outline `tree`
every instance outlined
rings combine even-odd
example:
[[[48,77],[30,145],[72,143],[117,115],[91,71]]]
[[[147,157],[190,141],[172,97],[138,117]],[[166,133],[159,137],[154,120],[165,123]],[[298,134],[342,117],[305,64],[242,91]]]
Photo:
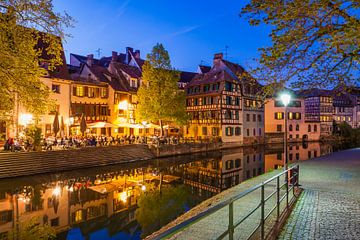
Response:
[[[66,14],[62,15],[53,11],[52,0],[0,0],[0,97],[0,116],[7,118],[11,116],[14,106],[17,101],[31,113],[38,115],[48,111],[47,107],[49,102],[48,99],[50,91],[43,83],[40,78],[49,74],[49,72],[56,71],[56,67],[62,63],[62,46],[61,41],[65,35],[63,29],[65,27],[71,26],[72,18]],[[46,66],[47,70],[43,67]]]
[[[147,59],[142,68],[142,83],[137,93],[138,101],[136,112],[137,119],[140,121],[145,120],[147,121],[158,122],[161,128],[161,137],[163,134],[163,122],[168,121],[175,122],[180,125],[186,123],[187,117],[185,109],[185,93],[179,90],[177,83],[180,77],[178,72],[174,70],[171,66],[169,54],[165,49],[162,44],[157,44],[153,48],[151,53],[147,55]]]
[[[358,0],[285,0],[281,1],[267,0],[251,0],[242,10],[240,16],[246,16],[250,24],[254,26],[265,24],[271,25],[272,30],[270,36],[273,43],[268,47],[260,48],[261,56],[259,60],[260,66],[254,70],[258,77],[271,82],[277,82],[284,85],[290,81],[295,88],[327,87],[346,84],[351,85],[359,82],[360,38],[360,17],[359,12],[360,4]]]

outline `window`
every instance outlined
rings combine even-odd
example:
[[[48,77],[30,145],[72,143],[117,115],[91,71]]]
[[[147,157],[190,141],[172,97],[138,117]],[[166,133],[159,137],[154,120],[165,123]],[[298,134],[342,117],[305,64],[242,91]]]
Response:
[[[311,151],[308,151],[308,157],[310,160],[311,156]]]
[[[84,87],[82,86],[76,86],[76,96],[83,97],[84,95]]]
[[[250,136],[250,131],[251,130],[247,129],[247,136]]]
[[[235,130],[235,135],[237,136],[241,135],[241,128],[240,127],[236,127]]]
[[[91,87],[88,87],[88,97],[91,98],[95,98],[95,88]]]
[[[225,91],[232,91],[232,83],[228,82],[225,82]]]
[[[198,99],[196,97],[194,100],[194,106],[197,106],[198,104]]]
[[[292,134],[290,134],[289,137],[291,140],[293,138]]]
[[[262,130],[263,129],[259,128],[259,136],[262,136]]]
[[[60,85],[56,84],[52,84],[52,91],[55,93],[60,93]]]
[[[101,88],[100,93],[100,97],[103,98],[107,98],[107,89],[105,88]]]
[[[253,114],[253,122],[256,122],[256,114]]]
[[[253,136],[256,136],[256,129],[254,127],[253,132]]]
[[[309,123],[308,128],[308,132],[311,132],[311,125]]]
[[[233,134],[233,127],[227,127],[225,128],[226,134],[226,136],[232,136]]]
[[[213,136],[217,136],[219,131],[218,132],[218,128],[217,127],[213,127],[212,130],[212,134]]]
[[[236,105],[239,106],[240,106],[240,98],[238,97],[236,97],[235,102]]]
[[[52,219],[50,221],[52,227],[57,226],[59,226],[59,217]]]
[[[249,122],[250,120],[250,114],[246,114],[246,121]]]
[[[293,159],[293,154],[291,152],[289,155],[289,160],[292,161]]]
[[[299,134],[296,134],[296,138],[298,139],[299,138]]]
[[[232,105],[232,100],[231,96],[226,96],[226,105]]]
[[[299,160],[299,153],[296,153],[296,160]]]
[[[206,136],[207,134],[207,127],[202,127],[202,135]]]
[[[278,120],[284,119],[284,113],[282,112],[276,112],[275,115],[275,119]]]
[[[317,132],[317,125],[314,125],[314,132]]]
[[[293,127],[291,123],[289,126],[289,131],[293,131]]]
[[[124,127],[119,127],[118,129],[118,133],[124,133]]]
[[[226,170],[229,170],[233,168],[234,166],[234,162],[231,160],[229,160],[225,162],[226,168]]]
[[[282,160],[282,153],[277,153],[277,160]]]
[[[45,134],[47,135],[51,134],[51,130],[52,126],[51,124],[45,124]]]
[[[235,168],[239,168],[241,165],[241,159],[236,159],[235,162]]]
[[[109,115],[108,114],[108,108],[105,106],[101,106],[100,109],[100,115],[105,116]]]
[[[258,117],[258,122],[262,122],[262,115],[259,114]]]
[[[238,120],[239,120],[239,111],[235,111],[235,119]]]
[[[79,209],[81,210],[78,210],[72,214],[73,221],[75,222],[79,222],[83,220],[84,220],[83,217],[83,210]]]
[[[299,124],[296,124],[296,131],[299,131]]]
[[[282,132],[282,125],[278,124],[277,126],[277,130],[278,132]]]
[[[0,225],[3,224],[7,223],[12,221],[13,212],[10,210],[6,210],[4,211],[0,211]]]

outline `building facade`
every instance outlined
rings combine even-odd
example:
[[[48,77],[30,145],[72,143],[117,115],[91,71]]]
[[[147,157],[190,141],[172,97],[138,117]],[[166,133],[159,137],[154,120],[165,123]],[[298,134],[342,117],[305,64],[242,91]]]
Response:
[[[186,87],[186,109],[190,119],[189,124],[184,131],[184,135],[188,137],[194,137],[195,139],[220,138],[224,142],[234,142],[242,144],[248,144],[263,140],[263,111],[262,104],[256,93],[259,89],[259,84],[249,78],[241,77],[245,71],[241,66],[224,60],[222,54],[215,54],[212,68],[207,72],[196,75]],[[248,121],[244,122],[244,113],[246,117],[251,114],[255,115],[255,121]],[[252,82],[256,87],[249,89]]]
[[[293,93],[292,98],[289,104],[286,108],[287,115],[285,116],[285,108],[281,101],[279,97],[270,98],[266,100],[265,107],[265,131],[267,142],[282,142],[284,138],[285,128],[287,128],[287,138],[289,142],[310,141],[315,141],[319,140],[320,136],[320,125],[317,121],[310,122],[312,121],[305,122],[305,108],[304,99],[300,98]],[[287,126],[285,126],[285,117],[287,118]]]

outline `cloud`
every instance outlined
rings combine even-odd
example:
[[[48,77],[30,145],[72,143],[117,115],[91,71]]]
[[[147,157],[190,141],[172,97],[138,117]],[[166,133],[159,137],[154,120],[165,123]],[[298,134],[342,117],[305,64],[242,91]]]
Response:
[[[190,26],[184,27],[181,29],[175,32],[171,33],[164,38],[168,39],[175,38],[175,37],[186,34],[195,30],[201,27],[201,25],[193,25],[195,26]]]

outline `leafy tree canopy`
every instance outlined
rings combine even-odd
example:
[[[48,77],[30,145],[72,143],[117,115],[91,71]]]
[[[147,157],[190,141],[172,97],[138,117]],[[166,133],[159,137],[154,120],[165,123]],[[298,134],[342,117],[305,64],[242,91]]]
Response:
[[[49,89],[43,84],[40,78],[47,75],[48,71],[41,67],[41,64],[46,65],[49,71],[56,71],[56,66],[62,63],[61,52],[62,54],[62,46],[61,41],[64,37],[64,27],[71,26],[72,18],[65,13],[62,15],[53,11],[52,0],[0,0],[0,97],[0,116],[11,116],[14,105],[16,100],[30,112],[37,114],[41,114],[47,111],[49,93]]]
[[[350,85],[359,83],[360,77],[359,65],[360,55],[360,2],[355,0],[252,0],[242,10],[240,15],[246,17],[251,25],[256,26],[260,24],[270,25],[272,30],[270,35],[272,42],[271,46],[260,49],[261,55],[258,68],[254,71],[258,77],[268,82],[285,84],[290,81],[293,87],[301,88],[322,87],[331,87],[345,84]]]
[[[162,44],[157,44],[153,48],[151,53],[147,55],[147,59],[142,68],[142,83],[137,93],[138,101],[136,112],[137,119],[154,122],[159,122],[161,127],[164,121],[175,122],[179,124],[183,124],[186,123],[187,117],[185,109],[185,93],[179,90],[177,83],[180,78],[179,73],[171,67],[170,58],[168,53],[165,49]]]

